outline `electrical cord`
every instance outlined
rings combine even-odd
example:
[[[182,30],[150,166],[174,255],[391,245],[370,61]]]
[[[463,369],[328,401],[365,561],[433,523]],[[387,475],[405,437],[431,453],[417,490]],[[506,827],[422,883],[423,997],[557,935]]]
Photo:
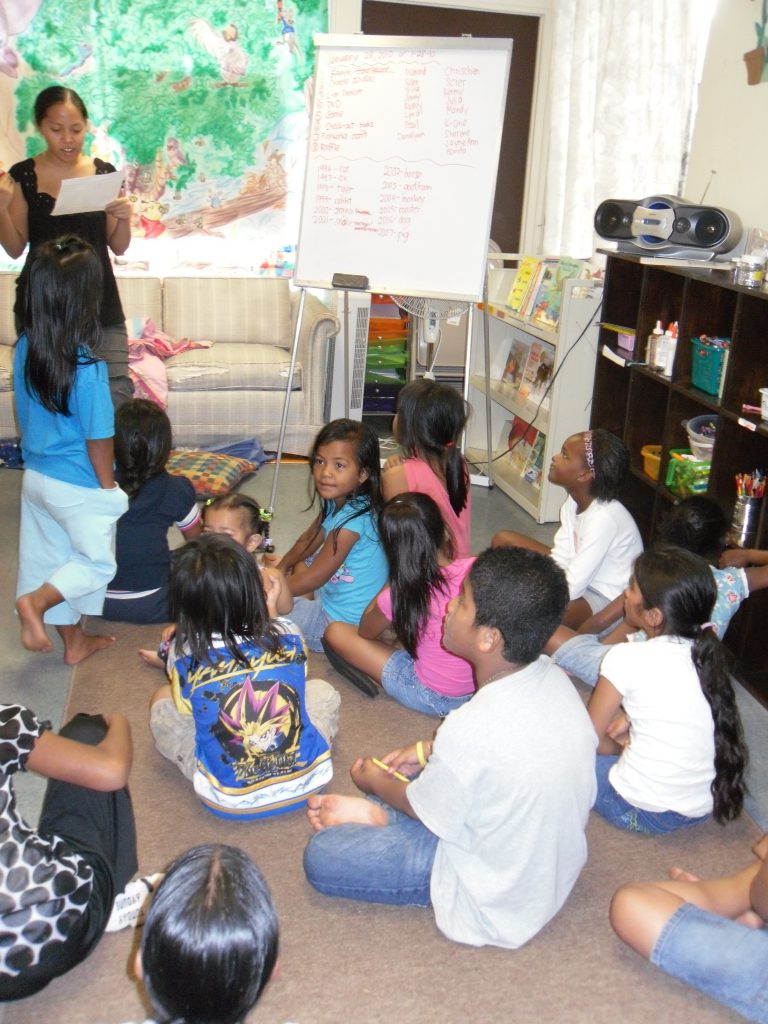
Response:
[[[526,422],[522,432],[512,445],[494,457],[490,462],[495,462],[511,453],[524,438],[530,428],[534,426],[537,420],[544,401],[551,390],[556,380],[564,366],[570,354],[581,341],[590,329],[601,310],[603,301],[602,297],[588,322],[566,351],[557,369],[550,379],[540,399],[533,417],[530,421]],[[480,465],[488,460],[477,460]]]

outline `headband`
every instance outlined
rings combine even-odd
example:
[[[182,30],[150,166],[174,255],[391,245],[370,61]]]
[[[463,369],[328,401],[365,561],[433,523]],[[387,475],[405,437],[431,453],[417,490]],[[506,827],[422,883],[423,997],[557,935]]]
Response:
[[[593,476],[595,467],[594,463],[593,440],[593,435],[591,430],[588,430],[583,433],[583,440],[585,452],[585,456],[586,466]]]

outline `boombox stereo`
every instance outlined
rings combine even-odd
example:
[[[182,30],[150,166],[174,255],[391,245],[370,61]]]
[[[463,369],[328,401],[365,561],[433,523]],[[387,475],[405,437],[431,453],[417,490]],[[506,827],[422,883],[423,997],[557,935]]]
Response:
[[[681,197],[662,195],[648,197],[639,201],[610,199],[601,203],[595,212],[594,225],[598,235],[616,242],[619,251],[678,258],[705,260],[714,259],[720,254],[729,253],[739,245],[743,234],[741,221],[737,215],[726,209],[696,205]]]

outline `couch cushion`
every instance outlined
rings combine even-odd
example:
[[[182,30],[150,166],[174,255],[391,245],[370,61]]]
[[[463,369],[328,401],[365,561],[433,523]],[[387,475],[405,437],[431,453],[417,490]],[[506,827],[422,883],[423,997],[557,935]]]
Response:
[[[285,391],[290,361],[287,351],[272,345],[216,343],[209,349],[195,349],[168,359],[165,363],[169,388],[176,391],[248,390],[264,390]],[[302,388],[302,367],[297,361],[293,379],[293,390]]]
[[[292,324],[289,285],[286,279],[178,277],[167,277],[163,283],[164,330],[177,339],[186,338],[218,342],[275,345],[289,350],[292,343]]]
[[[0,391],[13,391],[13,373],[12,375],[15,348],[2,344],[0,347]]]

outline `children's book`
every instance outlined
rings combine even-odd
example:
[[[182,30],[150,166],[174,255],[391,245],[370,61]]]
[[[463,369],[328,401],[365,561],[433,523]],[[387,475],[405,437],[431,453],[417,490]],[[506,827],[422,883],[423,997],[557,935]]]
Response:
[[[509,450],[510,464],[522,476],[539,433],[536,427],[530,425],[520,417],[515,416],[508,434],[507,443]]]
[[[555,356],[555,348],[548,343],[536,341],[531,346],[518,393],[520,398],[537,403],[548,396],[548,387],[553,371]]]
[[[572,277],[582,277],[586,272],[586,261],[573,259],[569,257],[562,257],[554,267],[548,269],[542,279],[536,295],[531,313],[532,317],[543,325],[552,328],[558,327],[562,302],[563,286],[565,280]]]
[[[531,346],[530,342],[520,337],[512,341],[502,376],[502,382],[510,386],[515,392],[519,389]]]
[[[535,275],[532,279],[531,285],[526,295],[520,310],[520,314],[524,316],[531,316],[535,309],[538,295],[544,281],[550,279],[557,264],[557,260],[553,259],[542,259]]]
[[[539,432],[532,447],[530,455],[523,472],[523,478],[537,488],[540,488],[546,439],[546,434]]]
[[[515,312],[519,312],[523,301],[531,284],[532,279],[541,263],[541,259],[531,256],[524,256],[521,260],[506,302],[507,307]]]

